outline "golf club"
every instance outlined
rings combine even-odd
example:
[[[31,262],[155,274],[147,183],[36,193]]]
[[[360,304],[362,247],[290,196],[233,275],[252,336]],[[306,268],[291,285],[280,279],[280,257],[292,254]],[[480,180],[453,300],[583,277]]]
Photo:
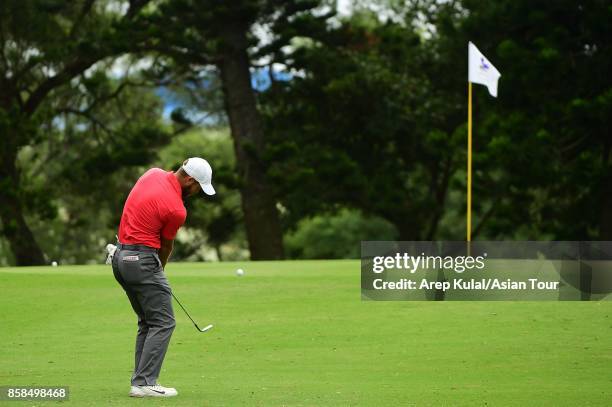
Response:
[[[183,306],[176,296],[171,291],[171,293],[173,297],[194,325],[199,332],[206,332],[212,328],[213,326],[211,323],[203,328],[200,328],[197,324],[191,317],[187,311]]]

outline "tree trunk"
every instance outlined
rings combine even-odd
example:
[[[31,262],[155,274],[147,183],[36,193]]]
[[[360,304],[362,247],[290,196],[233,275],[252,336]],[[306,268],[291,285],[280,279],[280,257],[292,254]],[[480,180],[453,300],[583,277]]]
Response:
[[[411,210],[407,209],[394,213],[390,216],[386,216],[386,219],[396,226],[399,234],[398,240],[403,241],[414,241],[423,240],[422,236],[424,233],[421,221],[414,216]],[[406,208],[408,208],[408,204],[405,200],[404,204]],[[380,215],[384,217],[384,214]]]
[[[215,245],[214,247],[216,252],[217,258],[218,256],[218,261],[223,261],[221,249],[221,245]]]
[[[19,196],[19,174],[15,165],[16,153],[9,146],[5,144],[0,152],[0,219],[2,222],[2,233],[9,242],[12,253],[13,252],[17,266],[21,266],[42,265],[46,263],[43,253],[36,241],[24,218],[22,203]]]
[[[606,241],[612,241],[612,174],[606,174],[603,180],[602,196],[601,205],[601,213],[600,234],[599,239]]]
[[[440,169],[442,174],[438,176],[438,170],[432,177],[432,182],[431,195],[435,202],[435,206],[432,210],[431,219],[427,222],[429,223],[428,230],[425,236],[425,240],[430,241],[434,240],[434,238],[437,232],[440,221],[444,213],[444,208],[449,186],[450,179],[452,174],[451,170],[452,166],[452,161],[449,157],[443,164],[440,164]]]
[[[264,136],[260,118],[256,105],[255,95],[251,85],[250,65],[247,53],[247,40],[246,35],[247,27],[240,24],[227,24],[222,34],[223,41],[220,68],[226,108],[228,114],[236,157],[237,169],[241,177],[241,194],[247,237],[252,260],[275,259],[283,258],[282,232],[277,208],[260,159],[264,146]]]
[[[602,163],[607,170],[607,171],[604,175],[602,182],[601,202],[600,211],[600,222],[599,239],[605,241],[612,241],[612,166],[610,163],[611,146],[608,137],[604,137],[605,140],[602,151]]]

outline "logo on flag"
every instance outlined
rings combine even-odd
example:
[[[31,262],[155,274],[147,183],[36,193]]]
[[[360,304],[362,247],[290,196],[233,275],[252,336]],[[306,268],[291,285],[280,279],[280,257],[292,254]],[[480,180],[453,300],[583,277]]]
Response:
[[[484,58],[481,57],[480,59],[481,61],[480,69],[483,70],[487,70],[489,69],[489,65],[485,62]]]
[[[468,60],[469,82],[480,84],[487,86],[489,92],[492,96],[497,97],[498,81],[501,75],[495,67],[478,49],[473,43],[469,42],[468,49]]]

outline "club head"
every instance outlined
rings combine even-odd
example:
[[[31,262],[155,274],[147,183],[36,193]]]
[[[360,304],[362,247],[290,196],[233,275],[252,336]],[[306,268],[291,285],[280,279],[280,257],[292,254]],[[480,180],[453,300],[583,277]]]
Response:
[[[214,327],[212,326],[214,325],[210,324],[208,325],[207,326],[203,328],[199,328],[198,326],[198,328],[200,332],[206,332]]]

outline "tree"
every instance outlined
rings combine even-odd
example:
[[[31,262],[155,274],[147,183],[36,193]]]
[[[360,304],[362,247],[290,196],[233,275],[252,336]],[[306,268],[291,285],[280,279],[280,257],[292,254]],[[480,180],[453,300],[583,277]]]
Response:
[[[295,231],[287,234],[285,238],[288,256],[291,258],[314,259],[347,258],[355,259],[360,257],[360,242],[366,240],[396,240],[398,231],[388,222],[378,217],[365,217],[358,211],[344,209],[331,216],[318,215],[311,218],[302,219]]]
[[[610,164],[608,118],[612,112],[610,72],[610,8],[602,0],[583,3],[508,1],[486,3],[466,0],[462,2],[419,2],[412,8],[389,1],[389,13],[358,13],[326,35],[293,50],[291,69],[302,74],[270,89],[265,100],[266,124],[270,138],[268,153],[271,175],[287,210],[286,219],[291,226],[303,216],[348,205],[385,218],[397,226],[402,240],[441,238],[463,239],[465,228],[465,137],[468,39],[474,41],[501,70],[500,98],[493,100],[479,87],[475,87],[474,192],[475,236],[490,238],[608,239],[610,215],[609,194]],[[378,15],[393,16],[383,22]]]
[[[535,239],[544,237],[565,240],[612,239],[610,180],[611,169],[608,117],[612,114],[612,81],[607,73],[612,69],[612,31],[608,22],[612,12],[607,2],[595,0],[577,3],[570,1],[502,1],[485,3],[466,0],[457,5],[446,4],[442,13],[431,21],[438,27],[441,48],[454,55],[463,55],[468,38],[473,41],[496,63],[502,73],[498,100],[479,98],[477,105],[476,163],[475,192],[484,204],[478,211],[489,218],[481,232],[488,237],[513,236]]]
[[[264,95],[267,128],[270,135],[268,154],[270,173],[279,189],[278,193],[287,209],[287,223],[292,226],[303,217],[344,206],[358,208],[366,213],[383,217],[395,225],[402,240],[433,239],[444,210],[452,175],[464,164],[456,151],[461,138],[462,108],[457,95],[435,85],[432,69],[438,58],[414,26],[391,22],[381,23],[373,13],[363,12],[324,33],[314,41],[306,42],[292,51],[289,69],[303,73],[289,81],[279,82]]]
[[[143,8],[148,1],[130,1],[125,13],[114,12],[109,2],[82,1],[76,2],[26,0],[1,2],[0,7],[0,86],[3,90],[0,100],[0,133],[3,139],[0,149],[0,218],[2,222],[2,233],[8,240],[17,265],[44,264],[44,255],[25,220],[25,208],[26,198],[23,192],[21,170],[17,165],[18,154],[24,146],[37,144],[45,138],[45,125],[51,123],[68,105],[76,112],[81,112],[77,95],[70,103],[62,99],[64,89],[79,90],[85,73],[96,63],[112,56],[120,55],[128,50],[124,29]]]
[[[146,36],[146,43],[141,49],[155,52],[172,57],[175,64],[167,71],[185,70],[188,66],[192,72],[216,67],[221,81],[227,116],[229,120],[236,158],[236,169],[240,177],[240,189],[246,232],[252,260],[283,258],[282,231],[273,189],[266,175],[267,170],[263,158],[266,137],[252,84],[250,71],[254,64],[252,55],[257,49],[259,59],[265,54],[270,55],[297,36],[305,33],[302,21],[324,21],[326,16],[316,17],[308,13],[318,5],[320,1],[304,0],[283,1],[277,0],[242,0],[229,4],[210,1],[170,0],[163,3],[156,12],[133,27],[135,35]],[[256,25],[271,27],[271,32],[277,36],[271,45],[263,47],[252,33]]]

